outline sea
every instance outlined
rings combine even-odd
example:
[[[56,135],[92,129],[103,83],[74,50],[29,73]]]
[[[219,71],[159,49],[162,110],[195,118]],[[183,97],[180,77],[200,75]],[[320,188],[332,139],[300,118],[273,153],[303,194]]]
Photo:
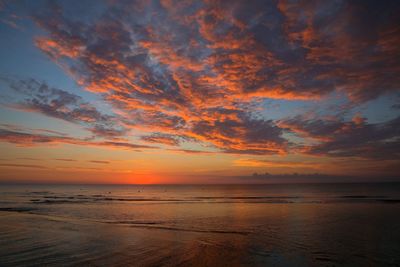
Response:
[[[400,183],[343,183],[339,184],[278,184],[256,185],[23,185],[0,185],[0,266],[400,266]]]

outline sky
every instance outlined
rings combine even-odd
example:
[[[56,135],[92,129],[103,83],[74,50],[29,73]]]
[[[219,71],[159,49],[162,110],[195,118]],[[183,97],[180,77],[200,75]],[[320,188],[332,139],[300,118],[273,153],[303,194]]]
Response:
[[[0,7],[0,182],[93,183],[230,183],[372,181],[400,180],[400,16],[400,1],[227,1],[145,0],[139,1],[95,0],[42,1],[2,0]]]

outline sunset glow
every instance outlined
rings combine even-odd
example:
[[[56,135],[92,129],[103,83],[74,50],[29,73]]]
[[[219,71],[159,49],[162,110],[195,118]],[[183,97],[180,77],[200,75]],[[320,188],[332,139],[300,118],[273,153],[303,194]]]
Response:
[[[193,1],[95,1],[96,5],[91,1],[0,1],[0,182],[134,184],[263,183],[328,181],[387,181],[398,180],[400,161],[400,27],[398,18],[400,6],[397,2],[329,1]]]

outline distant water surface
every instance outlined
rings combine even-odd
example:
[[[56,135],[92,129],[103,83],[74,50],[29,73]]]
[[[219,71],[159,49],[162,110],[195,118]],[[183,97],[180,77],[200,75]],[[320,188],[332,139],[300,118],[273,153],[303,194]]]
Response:
[[[378,184],[317,184],[263,185],[58,185],[0,185],[0,266],[77,266],[81,265],[98,266],[400,266],[400,183],[382,183]]]

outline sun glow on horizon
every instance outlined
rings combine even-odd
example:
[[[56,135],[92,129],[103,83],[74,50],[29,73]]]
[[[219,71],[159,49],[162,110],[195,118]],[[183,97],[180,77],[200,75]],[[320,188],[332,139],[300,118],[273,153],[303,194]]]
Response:
[[[282,0],[268,4],[258,3],[215,1],[144,1],[126,3],[122,1],[75,2],[71,1],[19,1],[0,4],[0,58],[0,87],[0,181],[39,181],[97,183],[263,183],[268,178],[252,177],[253,173],[269,173],[286,182],[295,173],[312,181],[332,176],[350,181],[400,179],[399,129],[400,125],[399,91],[400,45],[398,15],[400,6],[394,3],[362,2],[347,2],[293,3]]]

